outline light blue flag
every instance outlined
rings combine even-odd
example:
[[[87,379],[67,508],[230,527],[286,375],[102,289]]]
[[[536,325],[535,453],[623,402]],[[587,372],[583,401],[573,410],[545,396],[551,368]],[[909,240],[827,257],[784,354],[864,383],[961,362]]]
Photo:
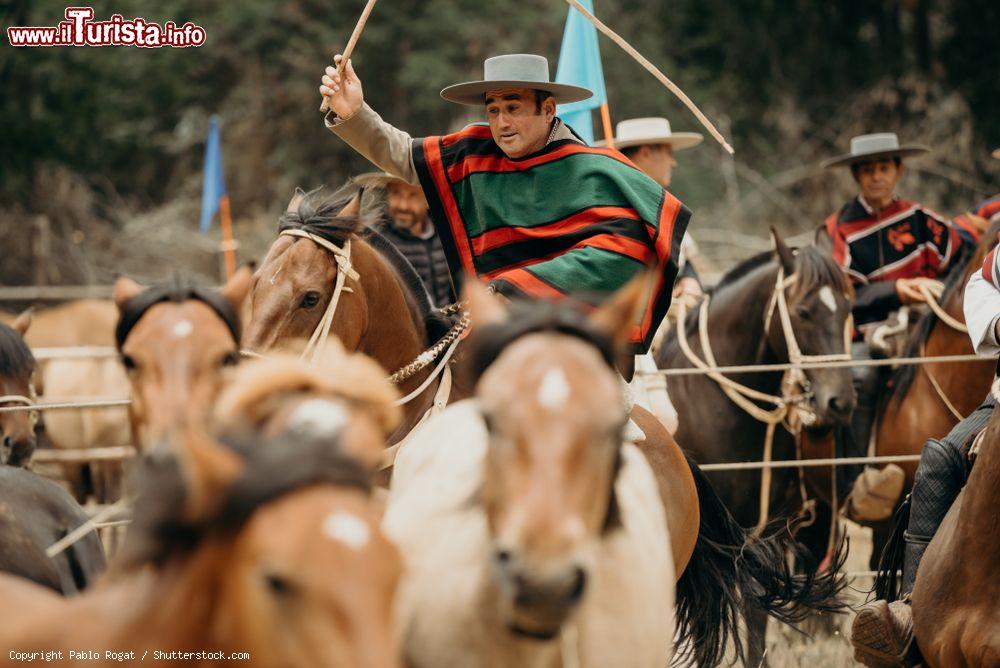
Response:
[[[580,86],[590,89],[595,94],[591,98],[578,102],[562,105],[557,108],[557,113],[562,120],[568,124],[589,144],[594,143],[593,120],[592,111],[606,103],[607,99],[596,28],[575,8],[570,7],[568,13],[555,80],[555,82]],[[593,0],[579,0],[588,11],[593,12]]]
[[[208,231],[214,218],[218,212],[221,200],[227,194],[224,177],[218,117],[213,115],[211,119],[204,160],[204,177],[200,223],[200,231],[203,235]]]

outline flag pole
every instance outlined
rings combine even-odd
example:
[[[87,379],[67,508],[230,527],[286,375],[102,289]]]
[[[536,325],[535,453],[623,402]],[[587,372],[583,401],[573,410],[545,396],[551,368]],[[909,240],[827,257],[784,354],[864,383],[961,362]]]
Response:
[[[696,117],[709,132],[729,154],[733,154],[734,150],[725,138],[690,98],[673,82],[661,71],[618,34],[611,29],[580,4],[579,0],[565,0],[565,2],[576,9],[601,32],[613,41],[648,71],[663,85],[675,95]]]
[[[220,248],[224,254],[226,275],[227,280],[231,279],[235,272],[236,268],[236,257],[235,252],[238,245],[233,236],[230,205],[230,200],[227,193],[220,198],[219,209],[222,237]]]
[[[615,148],[614,141],[614,137],[608,103],[604,102],[600,107],[603,129],[606,145],[609,148]]]

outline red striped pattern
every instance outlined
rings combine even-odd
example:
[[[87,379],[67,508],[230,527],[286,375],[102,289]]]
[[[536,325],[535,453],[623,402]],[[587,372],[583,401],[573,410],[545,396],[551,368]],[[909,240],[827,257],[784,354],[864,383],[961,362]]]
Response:
[[[423,143],[426,163],[434,181],[436,189],[445,211],[461,261],[463,269],[471,275],[475,275],[475,269],[464,224],[456,201],[447,180],[441,157],[441,149],[437,137],[427,137]]]
[[[603,222],[611,218],[624,218],[632,220],[640,220],[639,214],[633,208],[604,206],[598,206],[587,209],[555,222],[535,227],[506,227],[488,231],[472,239],[472,246],[475,253],[480,255],[490,250],[513,243],[528,240],[558,237],[570,234],[593,224]]]
[[[513,160],[502,155],[483,156],[479,155],[471,155],[447,168],[449,181],[455,183],[472,174],[484,172],[499,173],[522,172],[541,164],[545,164],[573,154],[588,153],[608,156],[628,166],[635,167],[633,163],[616,150],[592,148],[575,143],[569,143],[553,151],[531,158],[523,160]]]

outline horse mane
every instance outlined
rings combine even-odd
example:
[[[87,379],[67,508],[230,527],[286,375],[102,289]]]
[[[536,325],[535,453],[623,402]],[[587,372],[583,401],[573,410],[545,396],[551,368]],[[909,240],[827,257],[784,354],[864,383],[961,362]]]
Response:
[[[350,216],[338,215],[363,189],[357,184],[349,182],[330,195],[321,186],[308,192],[297,191],[302,196],[296,211],[287,211],[279,218],[278,231],[301,230],[340,246],[353,237],[361,237],[379,253],[396,273],[405,290],[412,299],[417,315],[424,322],[428,338],[432,342],[438,340],[453,324],[434,307],[423,283],[411,264],[395,246],[372,227],[378,220],[378,214],[368,212]]]
[[[360,404],[371,409],[384,433],[389,434],[399,422],[400,408],[394,404],[400,394],[387,378],[383,369],[373,360],[362,354],[350,354],[343,350],[335,338],[315,365],[308,363],[296,356],[279,354],[245,362],[234,369],[230,381],[217,400],[215,412],[218,421],[224,424],[227,429],[242,429],[258,427],[271,417],[288,394],[296,393],[329,396]]]
[[[151,286],[127,300],[119,308],[119,320],[114,334],[119,351],[131,331],[146,312],[155,305],[165,302],[180,303],[191,300],[199,301],[210,307],[224,322],[237,343],[241,340],[241,323],[239,315],[230,303],[216,290],[195,285],[179,275],[175,275],[169,282]]]
[[[10,326],[0,323],[0,376],[7,377],[19,377],[30,376],[36,368],[36,361],[31,351],[20,334]]]
[[[228,437],[221,443],[239,454],[245,465],[241,476],[230,485],[213,515],[194,523],[184,517],[185,500],[188,496],[188,483],[183,464],[177,456],[144,456],[137,460],[133,476],[143,493],[137,500],[134,517],[120,563],[126,570],[150,563],[161,567],[170,560],[192,553],[208,537],[234,537],[260,507],[278,498],[312,485],[326,484],[355,489],[367,494],[371,491],[371,475],[356,459],[346,454],[327,438],[304,438],[301,434],[265,439],[244,434]]]
[[[511,343],[525,335],[544,332],[563,334],[577,338],[594,346],[611,368],[615,368],[616,348],[610,337],[594,328],[579,308],[575,308],[567,302],[554,303],[542,300],[530,300],[514,299],[510,306],[508,319],[498,324],[478,326],[469,341],[468,359],[474,378],[478,379]]]
[[[848,293],[854,292],[850,282],[838,264],[818,247],[811,245],[795,249],[795,272],[799,278],[794,288],[799,291],[810,291],[815,287],[827,285],[837,287]],[[774,250],[767,250],[750,257],[738,264],[723,276],[712,292],[737,283],[752,272],[777,260]]]
[[[981,244],[970,246],[963,244],[953,260],[944,282],[944,291],[938,301],[943,304],[950,299],[955,291],[963,288],[965,275],[970,263],[979,255]],[[922,314],[908,336],[903,349],[903,357],[920,357],[921,349],[939,319],[933,311],[929,310]],[[894,371],[891,377],[893,402],[897,405],[904,399],[916,376],[918,365],[902,365]],[[982,237],[985,243],[995,244],[1000,226],[1000,221],[992,224]]]

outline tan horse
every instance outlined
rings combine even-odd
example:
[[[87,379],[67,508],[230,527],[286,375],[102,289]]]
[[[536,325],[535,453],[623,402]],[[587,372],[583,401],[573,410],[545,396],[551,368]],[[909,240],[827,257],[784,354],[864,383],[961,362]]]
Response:
[[[115,300],[120,316],[116,331],[116,340],[128,377],[132,401],[129,407],[130,428],[137,447],[147,449],[163,441],[178,428],[206,425],[214,402],[224,383],[223,370],[238,363],[240,328],[238,314],[250,287],[251,269],[244,266],[217,292],[196,288],[179,282],[146,288],[123,276],[115,283]]]
[[[452,325],[433,309],[419,278],[402,256],[389,242],[365,227],[367,218],[360,214],[360,196],[354,189],[346,188],[330,196],[320,192],[300,193],[291,201],[279,224],[280,233],[254,276],[251,298],[251,315],[246,327],[245,348],[258,352],[297,346],[318,332],[328,310],[333,310],[328,336],[339,339],[347,350],[362,352],[377,361],[388,374],[403,369],[443,336]],[[404,407],[403,421],[389,442],[399,441],[422,417],[434,401],[440,377]],[[434,363],[397,382],[401,394],[406,395],[417,389],[429,377]],[[467,394],[459,381],[452,392],[451,399]],[[338,279],[343,273],[343,290],[337,291]]]
[[[34,380],[37,372],[36,362],[24,339],[33,319],[30,309],[14,319],[10,326],[0,324],[0,405],[12,407],[29,403],[35,400]],[[37,413],[32,410],[0,412],[0,465],[25,466],[34,452],[36,443],[35,428]]]
[[[470,280],[467,297],[475,326],[466,359],[477,382],[475,400],[457,403],[415,431],[397,459],[385,527],[404,548],[409,569],[401,595],[407,659],[415,665],[559,665],[663,665],[671,654],[673,618],[670,607],[676,577],[678,638],[701,666],[720,662],[729,634],[737,634],[740,602],[787,620],[802,616],[805,607],[829,607],[838,587],[832,575],[816,581],[792,576],[784,559],[787,540],[751,538],[740,528],[697,468],[690,465],[661,424],[634,408],[632,413],[646,432],[649,456],[623,440],[628,414],[614,361],[646,287],[636,280],[587,319],[563,305],[516,305],[510,314]],[[671,546],[677,536],[684,547]]]
[[[83,299],[36,311],[26,340],[31,347],[113,346],[117,311],[112,300]],[[127,397],[128,388],[127,379],[119,361],[113,358],[57,358],[40,361],[36,388],[45,401]],[[51,411],[42,416],[44,427],[44,443],[59,450],[68,450],[131,445],[126,408],[89,408],[87,409]],[[116,461],[91,464],[65,463],[60,465],[63,475],[77,499],[82,502],[92,493],[100,503],[115,500],[122,467]]]
[[[379,513],[370,498],[369,472],[325,442],[243,443],[245,459],[191,430],[171,450],[178,460],[162,457],[145,467],[141,487],[159,493],[137,509],[125,561],[117,574],[89,593],[66,601],[27,581],[0,575],[0,606],[5,622],[0,632],[0,642],[13,660],[32,652],[63,651],[56,665],[76,665],[68,651],[91,650],[97,655],[90,665],[112,666],[127,658],[158,657],[155,652],[203,652],[198,665],[230,665],[234,653],[258,666],[398,668],[392,624],[392,601],[400,570],[399,555],[379,532]]]
[[[936,533],[921,562],[912,596],[914,633],[926,664],[933,667],[984,666],[1000,666],[1000,580],[997,569],[1000,558],[1000,538],[996,531],[997,509],[1000,504],[1000,416],[995,408],[983,434],[979,452],[967,483]],[[999,394],[996,383],[992,393]]]

